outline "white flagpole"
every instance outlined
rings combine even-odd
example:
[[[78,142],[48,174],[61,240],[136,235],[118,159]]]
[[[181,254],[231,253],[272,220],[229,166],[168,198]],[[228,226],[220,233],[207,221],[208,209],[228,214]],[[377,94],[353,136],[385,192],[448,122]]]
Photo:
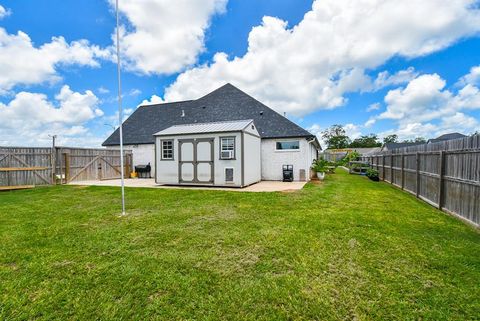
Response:
[[[126,215],[125,206],[125,200],[124,177],[124,162],[123,139],[123,115],[122,102],[121,79],[121,74],[120,51],[119,20],[119,3],[118,5],[119,0],[116,0],[116,41],[117,65],[118,87],[118,97],[119,119],[119,125],[120,145],[120,149],[121,181],[122,207],[122,215]]]

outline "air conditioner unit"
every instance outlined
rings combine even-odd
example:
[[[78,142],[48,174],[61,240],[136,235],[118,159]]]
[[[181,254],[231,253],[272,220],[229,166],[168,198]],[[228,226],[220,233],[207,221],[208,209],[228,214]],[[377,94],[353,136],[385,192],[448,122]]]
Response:
[[[224,159],[233,159],[234,157],[234,151],[232,150],[228,150],[230,151],[222,151],[221,154],[221,158]]]

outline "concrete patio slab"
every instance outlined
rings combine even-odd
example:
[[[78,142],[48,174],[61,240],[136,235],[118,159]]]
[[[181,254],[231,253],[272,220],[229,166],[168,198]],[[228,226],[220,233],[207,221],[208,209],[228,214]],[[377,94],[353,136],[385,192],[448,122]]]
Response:
[[[211,190],[217,190],[241,192],[279,192],[284,191],[299,190],[303,188],[306,182],[290,182],[268,181],[263,181],[244,188],[224,188],[218,187],[188,186],[173,186],[159,185],[155,183],[154,179],[125,179],[125,187],[144,188],[192,189]],[[96,186],[106,186],[117,187],[121,186],[121,179],[116,179],[113,180],[78,181],[70,183],[69,185]]]

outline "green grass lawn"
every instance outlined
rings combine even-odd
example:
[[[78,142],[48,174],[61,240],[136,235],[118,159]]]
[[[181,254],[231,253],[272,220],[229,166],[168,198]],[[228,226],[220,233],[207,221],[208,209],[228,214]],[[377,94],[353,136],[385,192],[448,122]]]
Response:
[[[301,191],[286,193],[247,193],[216,191],[149,189],[127,189],[127,217],[119,217],[119,188],[62,186],[0,193],[0,320],[113,320],[308,320],[471,320],[480,318],[480,232],[386,184],[374,182],[339,171],[321,184],[309,184]]]

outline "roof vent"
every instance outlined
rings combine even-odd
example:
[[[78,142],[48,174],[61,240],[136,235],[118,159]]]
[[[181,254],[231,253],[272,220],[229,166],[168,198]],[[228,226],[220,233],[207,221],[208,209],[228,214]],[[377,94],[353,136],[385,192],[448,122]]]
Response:
[[[182,112],[181,117],[185,117],[185,112],[182,108]]]
[[[206,109],[206,106],[202,106],[202,109]]]
[[[263,111],[260,111],[260,115],[263,115]]]

